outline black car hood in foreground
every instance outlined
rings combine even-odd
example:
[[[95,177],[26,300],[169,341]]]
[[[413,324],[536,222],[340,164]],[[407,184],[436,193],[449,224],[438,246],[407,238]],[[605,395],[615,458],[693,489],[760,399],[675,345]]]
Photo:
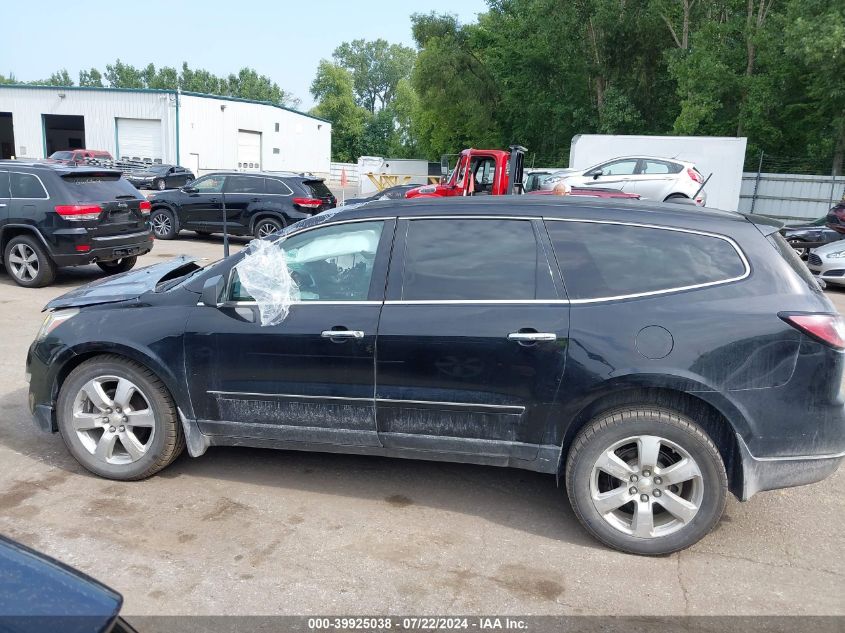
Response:
[[[40,633],[44,631],[61,631],[65,633],[99,633],[116,630],[111,627],[117,618],[123,601],[122,596],[104,585],[72,568],[0,535],[0,630],[11,633]]]
[[[191,272],[200,268],[191,257],[181,256],[168,261],[124,273],[93,282],[80,287],[50,301],[44,309],[49,310],[123,301],[139,297],[146,292],[154,290],[159,283]]]

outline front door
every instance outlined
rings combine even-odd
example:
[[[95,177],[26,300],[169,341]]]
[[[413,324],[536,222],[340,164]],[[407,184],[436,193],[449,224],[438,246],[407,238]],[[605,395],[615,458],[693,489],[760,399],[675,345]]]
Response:
[[[188,191],[181,194],[181,211],[179,219],[183,228],[218,226],[222,223],[222,194],[225,177],[221,175],[209,175],[192,182]]]
[[[607,188],[620,190],[629,191],[629,184],[637,169],[639,161],[635,158],[630,158],[610,162],[600,166],[584,174],[582,181],[578,186]]]
[[[187,370],[195,413],[203,433],[275,441],[370,446],[378,446],[373,400],[376,332],[385,289],[385,273],[394,224],[392,220],[338,223],[311,228],[273,243],[282,259],[273,251],[261,261],[248,253],[232,271],[222,307],[197,306],[188,321],[185,340]],[[268,275],[262,289],[240,267],[249,265],[268,273],[274,265],[288,271],[298,287],[298,295],[284,292],[284,272]],[[288,315],[267,325],[272,310],[281,306],[290,302]],[[274,300],[263,299],[277,293]]]
[[[399,221],[388,285],[388,296],[379,323],[376,386],[376,412],[381,444],[393,448],[440,451],[499,459],[534,459],[543,440],[550,411],[563,374],[568,332],[569,310],[551,271],[548,241],[541,223],[528,219],[470,218],[419,219]]]

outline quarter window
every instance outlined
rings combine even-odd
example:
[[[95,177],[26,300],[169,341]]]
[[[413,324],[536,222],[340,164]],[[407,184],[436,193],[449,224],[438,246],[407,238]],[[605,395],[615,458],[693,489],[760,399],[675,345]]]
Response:
[[[547,221],[546,223],[570,299],[596,299],[678,289],[691,286],[732,280],[744,276],[747,266],[732,244],[723,238],[674,230],[616,224],[561,221]]]
[[[540,273],[538,248],[531,220],[461,219],[444,220],[413,220],[409,222],[405,248],[402,293],[402,300],[532,300],[537,298]],[[550,275],[546,265],[545,275]]]
[[[367,301],[378,246],[383,226],[383,221],[371,221],[322,227],[294,235],[288,239],[275,242],[277,247],[284,250],[289,271],[299,289],[300,301]],[[235,269],[229,297],[233,301],[251,301],[252,299],[241,285]]]
[[[10,182],[12,198],[35,199],[45,199],[49,197],[43,186],[38,178],[30,174],[10,172]]]
[[[291,195],[292,191],[282,181],[275,179],[267,178],[269,179],[265,179],[266,191],[268,194]]]

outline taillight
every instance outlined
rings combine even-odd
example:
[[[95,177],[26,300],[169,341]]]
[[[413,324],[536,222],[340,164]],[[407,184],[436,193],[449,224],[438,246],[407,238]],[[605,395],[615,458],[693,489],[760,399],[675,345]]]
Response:
[[[140,202],[139,208],[142,215],[148,215],[151,211],[151,204],[149,201],[145,200]]]
[[[780,313],[779,317],[803,333],[820,342],[840,350],[845,348],[845,322],[840,315],[820,314]]]
[[[102,211],[101,207],[97,205],[56,205],[55,210],[59,215],[68,220],[77,221],[90,220],[94,220],[98,219]]]
[[[323,203],[321,199],[315,198],[293,197],[293,203],[301,207],[315,209],[317,209],[321,207]]]
[[[687,171],[688,176],[694,181],[698,183],[702,183],[703,181],[702,176],[693,168],[688,168]]]

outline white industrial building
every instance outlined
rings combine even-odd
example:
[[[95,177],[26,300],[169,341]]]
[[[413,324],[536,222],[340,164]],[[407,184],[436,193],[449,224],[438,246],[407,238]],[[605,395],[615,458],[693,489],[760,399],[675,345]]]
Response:
[[[307,171],[326,175],[330,173],[331,129],[330,122],[277,105],[235,98],[162,90],[0,85],[0,158],[45,158],[55,151],[82,148],[109,151],[116,159],[133,159],[183,165],[198,174],[224,169],[275,171]]]

